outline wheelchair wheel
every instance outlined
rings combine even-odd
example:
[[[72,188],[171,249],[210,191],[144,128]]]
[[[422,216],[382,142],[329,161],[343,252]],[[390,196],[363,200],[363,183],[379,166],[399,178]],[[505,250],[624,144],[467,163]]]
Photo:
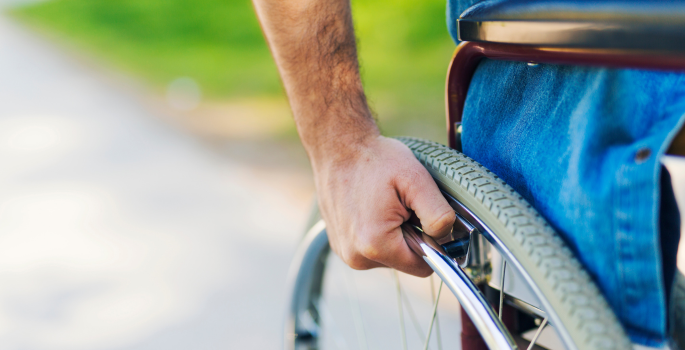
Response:
[[[519,284],[525,284],[530,296],[520,300],[517,293],[510,293],[505,282],[506,300],[516,307],[544,319],[542,327],[549,323],[566,349],[630,349],[632,345],[601,293],[559,236],[527,202],[499,178],[479,164],[457,151],[433,142],[412,138],[398,138],[408,146],[433,177],[445,195],[451,198],[460,217],[476,228],[477,235],[484,237],[506,262],[505,275],[517,276]],[[290,280],[292,295],[285,326],[285,349],[348,348],[339,342],[325,340],[328,328],[333,327],[336,322],[325,309],[331,309],[331,280],[348,273],[330,263],[328,242],[323,221],[315,219],[300,246],[291,268]],[[493,319],[494,310],[483,313],[473,313],[473,303],[487,303],[478,290],[472,287],[467,293],[459,289],[456,275],[465,276],[454,261],[438,253],[438,258],[424,257],[442,281],[455,295],[471,318],[490,348],[499,347],[517,349],[516,344],[511,340],[498,343],[485,335],[486,324],[499,321]],[[381,348],[407,348],[410,326],[405,326],[406,305],[399,287],[396,292],[388,288],[384,295],[376,296],[379,302],[396,300],[396,308],[392,310],[373,310],[384,314],[372,317],[367,306],[352,305],[346,309],[352,315],[356,339],[366,338],[365,326],[382,322],[394,325],[394,330],[385,331],[388,337],[395,337],[395,345]],[[430,343],[424,339],[422,348],[447,349],[458,348],[454,340],[437,345],[437,340]],[[435,302],[433,314],[449,314],[450,308]],[[459,329],[442,324],[442,335],[459,333]],[[435,320],[434,315],[429,324],[422,326],[430,338]],[[448,264],[456,274],[445,273]],[[363,343],[355,344],[351,348],[364,348]],[[391,319],[400,317],[400,326]],[[404,282],[412,287],[417,282]],[[372,321],[362,322],[365,317]]]

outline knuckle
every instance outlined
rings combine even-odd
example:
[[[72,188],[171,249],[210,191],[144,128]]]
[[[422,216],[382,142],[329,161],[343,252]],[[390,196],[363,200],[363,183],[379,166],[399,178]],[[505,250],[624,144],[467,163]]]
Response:
[[[343,260],[349,267],[355,270],[366,270],[370,268],[368,262],[364,257],[359,254],[353,254],[355,253],[351,254],[348,254]]]
[[[356,270],[367,270],[371,268],[367,263],[363,262],[359,259],[353,259],[355,260],[350,260],[350,262],[348,262],[348,266],[353,269]]]
[[[419,170],[424,170],[421,168],[422,169],[418,169],[416,168],[413,167],[405,169],[399,174],[399,176],[403,181],[404,182],[408,184],[415,184],[419,182],[424,174]]]
[[[366,258],[367,259],[375,261],[379,258],[380,254],[379,250],[373,245],[372,244],[364,243],[359,249],[360,254]]]
[[[364,231],[360,231],[360,233],[357,237],[356,244],[355,243],[356,252],[368,260],[377,261],[381,254],[381,253],[374,241],[374,230],[366,230]]]

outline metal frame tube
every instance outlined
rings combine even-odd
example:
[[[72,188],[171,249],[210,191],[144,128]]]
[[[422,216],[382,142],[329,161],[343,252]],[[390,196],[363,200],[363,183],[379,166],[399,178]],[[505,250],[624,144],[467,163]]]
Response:
[[[685,69],[685,56],[672,53],[630,50],[587,49],[577,48],[544,47],[484,42],[462,42],[456,49],[448,70],[446,85],[446,102],[448,141],[449,147],[457,149],[458,142],[455,138],[457,123],[461,123],[464,105],[472,77],[481,59],[486,58],[501,60],[557,64],[596,66],[677,71]]]

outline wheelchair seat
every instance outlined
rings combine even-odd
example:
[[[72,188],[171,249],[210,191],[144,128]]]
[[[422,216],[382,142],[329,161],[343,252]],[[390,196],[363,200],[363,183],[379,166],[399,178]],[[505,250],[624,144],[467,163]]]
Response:
[[[631,0],[625,1],[607,0],[603,1],[525,0],[485,0],[464,11],[458,20],[459,39],[463,41],[520,44],[554,47],[617,49],[681,52],[685,51],[685,1],[643,1]]]

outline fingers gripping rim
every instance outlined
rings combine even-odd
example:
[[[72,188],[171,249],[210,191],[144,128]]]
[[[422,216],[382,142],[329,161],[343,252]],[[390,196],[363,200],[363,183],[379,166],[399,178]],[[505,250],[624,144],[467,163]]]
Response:
[[[402,136],[399,140],[408,146],[442,188],[466,205],[496,233],[530,275],[563,324],[554,326],[565,328],[578,349],[630,349],[632,345],[609,306],[589,276],[559,236],[527,202],[502,180],[478,163],[459,152],[434,142]]]

